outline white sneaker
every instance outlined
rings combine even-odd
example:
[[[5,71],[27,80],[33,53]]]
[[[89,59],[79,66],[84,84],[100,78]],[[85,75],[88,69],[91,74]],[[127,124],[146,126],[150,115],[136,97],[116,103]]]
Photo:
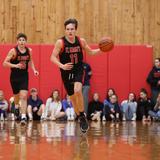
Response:
[[[67,120],[70,121],[71,119],[71,117],[69,116],[67,116]]]
[[[136,114],[134,112],[132,119],[130,120],[135,121],[136,119]]]
[[[126,121],[126,119],[124,115],[122,119],[124,121]]]
[[[70,119],[72,122],[74,120],[74,116],[71,116]]]
[[[126,121],[125,113],[123,113],[122,121]]]
[[[3,114],[1,114],[0,119],[2,121],[4,121],[4,117]]]
[[[106,121],[106,119],[104,115],[102,119],[104,121]]]
[[[45,121],[47,119],[43,116],[41,116],[41,121]]]

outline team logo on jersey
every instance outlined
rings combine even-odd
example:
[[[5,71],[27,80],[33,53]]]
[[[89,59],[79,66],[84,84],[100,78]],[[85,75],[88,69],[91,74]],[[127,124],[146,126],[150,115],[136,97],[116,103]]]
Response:
[[[76,53],[81,52],[80,46],[75,46],[77,47],[65,47],[65,52],[68,53]]]

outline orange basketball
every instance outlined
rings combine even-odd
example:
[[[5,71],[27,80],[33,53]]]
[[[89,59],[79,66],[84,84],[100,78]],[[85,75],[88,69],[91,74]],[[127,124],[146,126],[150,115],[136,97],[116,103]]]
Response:
[[[99,43],[99,47],[101,51],[106,52],[112,50],[114,46],[114,42],[111,38],[107,37],[105,37],[101,39]]]

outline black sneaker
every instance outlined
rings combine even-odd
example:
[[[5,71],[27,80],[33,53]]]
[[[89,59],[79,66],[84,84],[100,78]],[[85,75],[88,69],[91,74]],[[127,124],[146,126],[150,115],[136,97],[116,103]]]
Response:
[[[79,117],[80,123],[80,128],[83,133],[86,133],[88,131],[89,127],[88,121],[87,120],[85,116],[86,115],[82,115]]]
[[[22,118],[20,122],[21,125],[26,125],[27,121],[27,119],[26,118]]]

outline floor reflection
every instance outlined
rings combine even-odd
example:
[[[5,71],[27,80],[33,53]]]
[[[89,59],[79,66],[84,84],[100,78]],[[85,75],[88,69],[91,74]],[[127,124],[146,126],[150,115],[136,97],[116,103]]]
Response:
[[[76,122],[30,122],[26,126],[22,126],[18,123],[13,121],[11,122],[0,122],[0,159],[4,159],[7,160],[11,159],[15,160],[24,159],[31,159],[64,160],[106,160],[110,159],[115,160],[119,159],[121,160],[125,159],[132,160],[152,160],[150,159],[159,160],[160,158],[160,123],[153,123],[131,122],[112,123],[108,122],[90,122],[90,129],[86,135],[82,135],[79,129],[79,124]]]

